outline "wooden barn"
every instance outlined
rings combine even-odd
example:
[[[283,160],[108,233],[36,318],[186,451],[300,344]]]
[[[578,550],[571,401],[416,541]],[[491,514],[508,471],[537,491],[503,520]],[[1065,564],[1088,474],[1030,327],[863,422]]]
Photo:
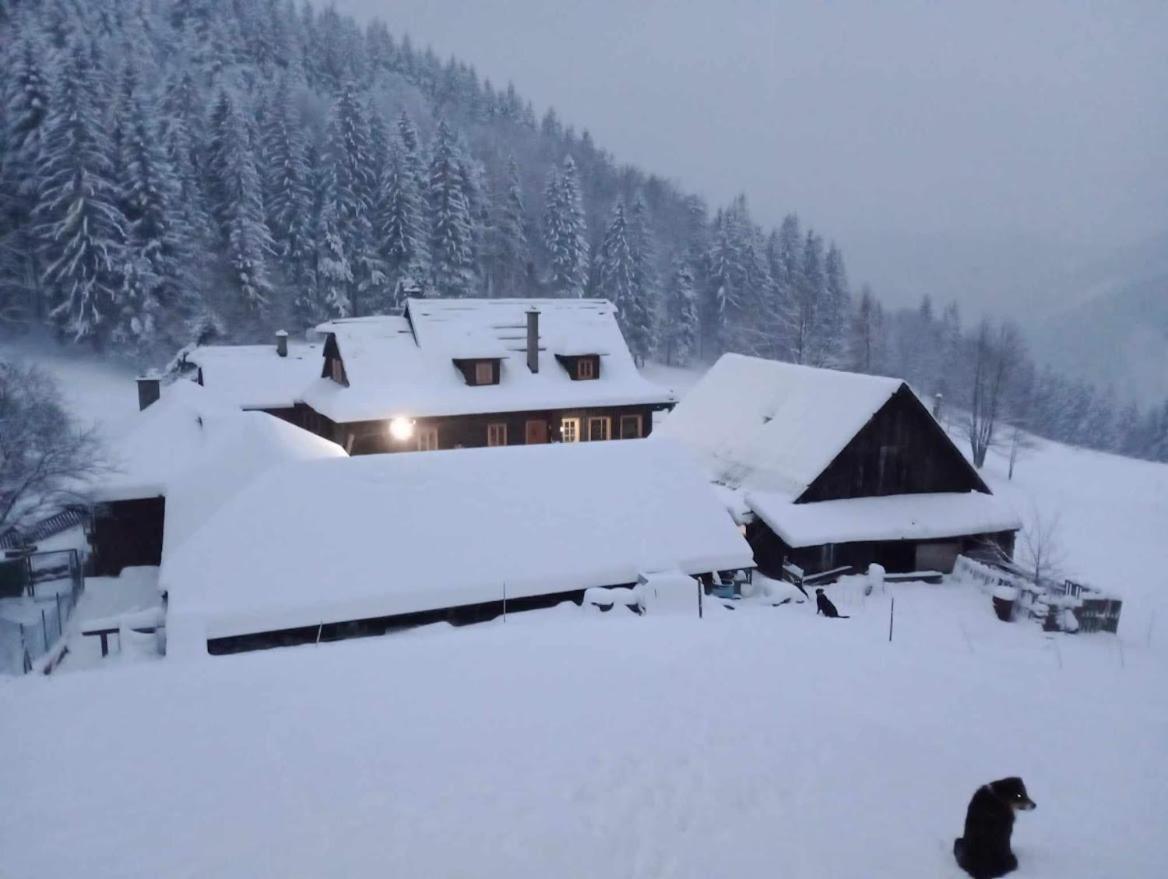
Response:
[[[370,635],[433,622],[470,623],[510,613],[583,600],[585,590],[596,587],[633,587],[644,580],[685,583],[683,576],[710,578],[717,572],[753,569],[751,549],[686,451],[667,441],[551,445],[441,451],[425,455],[373,455],[344,460],[304,462],[270,470],[225,503],[211,520],[164,561],[159,580],[168,597],[168,653],[222,653]]]
[[[289,346],[287,336],[278,336],[276,346],[204,346],[185,353],[182,361],[200,383],[231,396],[241,408],[267,411],[341,445],[351,454],[641,438],[651,433],[654,413],[672,407],[674,395],[640,376],[616,321],[615,307],[605,300],[473,299],[446,300],[409,299],[402,314],[335,320],[315,328],[321,343]]]
[[[722,357],[661,425],[658,434],[683,442],[697,454],[751,542],[760,570],[778,577],[787,565],[809,574],[880,563],[890,572],[951,571],[958,554],[1011,556],[1019,518],[996,497],[906,383],[897,379],[855,374],[729,354]]]
[[[142,411],[136,414],[124,433],[110,442],[111,467],[90,487],[94,506],[89,528],[90,570],[94,575],[115,576],[126,566],[160,566],[166,552],[180,544],[229,496],[272,465],[321,457],[345,457],[340,447],[262,412],[245,412],[185,378],[161,388],[158,379],[144,379],[139,382]]]

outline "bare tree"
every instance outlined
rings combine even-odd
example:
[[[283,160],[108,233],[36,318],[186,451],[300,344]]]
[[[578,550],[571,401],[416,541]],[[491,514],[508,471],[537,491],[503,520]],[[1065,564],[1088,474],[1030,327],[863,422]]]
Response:
[[[1018,459],[1022,457],[1027,452],[1037,448],[1037,443],[1032,435],[1027,432],[1023,427],[1016,423],[1009,426],[1006,437],[1009,448],[1009,456],[1008,479],[1012,479]]]
[[[999,423],[1004,414],[1014,376],[1025,361],[1025,350],[1020,331],[1011,323],[1003,323],[995,330],[988,320],[982,320],[974,343],[971,403],[967,428],[974,465],[980,469],[984,464],[987,452],[995,442]]]
[[[1021,542],[1018,563],[1027,576],[1039,585],[1057,576],[1065,559],[1065,551],[1061,541],[1061,516],[1057,513],[1051,513],[1034,506],[1026,517],[1020,534]]]
[[[103,469],[99,442],[93,429],[82,429],[67,415],[54,379],[39,367],[0,362],[0,532],[21,527],[69,503],[81,501],[87,482]]]

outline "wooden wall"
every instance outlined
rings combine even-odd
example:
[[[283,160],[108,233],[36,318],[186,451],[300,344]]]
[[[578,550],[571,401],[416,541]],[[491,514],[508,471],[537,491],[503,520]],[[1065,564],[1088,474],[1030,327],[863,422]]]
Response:
[[[810,502],[846,498],[929,492],[988,490],[976,472],[908,387],[902,386],[803,493],[796,502]]]
[[[163,497],[156,497],[99,504],[95,508],[89,535],[91,550],[90,570],[94,576],[117,576],[125,566],[156,566],[161,564],[165,502]]]

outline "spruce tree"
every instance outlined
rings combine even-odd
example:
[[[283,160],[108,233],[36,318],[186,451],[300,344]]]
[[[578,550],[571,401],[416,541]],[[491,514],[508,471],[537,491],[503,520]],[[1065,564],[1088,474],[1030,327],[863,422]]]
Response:
[[[42,251],[45,284],[52,308],[50,315],[61,334],[100,346],[107,340],[120,303],[126,254],[126,225],[112,178],[113,162],[108,134],[96,111],[99,104],[92,77],[91,57],[86,47],[78,42],[63,61],[47,119],[38,172],[40,188],[33,216]]]
[[[465,179],[461,156],[455,135],[443,119],[439,124],[435,134],[429,171],[427,198],[431,218],[430,245],[433,284],[439,296],[462,297],[471,295],[473,288],[472,235],[471,220],[465,188]]]
[[[649,345],[649,328],[642,315],[636,276],[637,266],[629,241],[630,235],[623,202],[618,202],[615,208],[604,238],[597,261],[600,290],[604,297],[613,302],[617,309],[617,319],[635,360],[642,362],[647,354]]]
[[[381,255],[386,267],[387,283],[394,292],[389,303],[391,308],[401,308],[403,291],[420,289],[429,275],[430,258],[422,199],[405,144],[399,140],[391,145],[380,189],[375,231]]]
[[[235,103],[225,90],[221,90],[211,116],[211,136],[207,160],[212,200],[212,209],[225,245],[228,273],[233,289],[238,295],[236,304],[246,315],[257,315],[265,311],[273,295],[267,260],[274,246],[265,218],[261,187],[246,121]]]
[[[686,260],[682,258],[678,260],[665,294],[664,313],[657,348],[666,365],[687,366],[691,363],[696,349],[698,329],[698,316],[693,273]]]
[[[299,120],[293,117],[289,81],[285,77],[279,83],[260,131],[263,158],[265,202],[268,223],[275,245],[275,251],[286,279],[297,292],[314,285],[312,273],[315,248],[312,229],[313,206],[310,172],[307,162],[306,145]]]
[[[559,173],[552,172],[545,195],[544,240],[549,255],[550,271],[549,284],[554,294],[563,297],[582,298],[588,275],[588,250],[585,220],[575,162],[570,155],[565,158]]]
[[[329,174],[329,195],[333,201],[336,219],[336,229],[346,253],[352,277],[348,291],[349,313],[357,317],[384,308],[386,296],[384,271],[374,246],[372,216],[376,180],[373,178],[369,128],[357,96],[354,83],[346,84],[334,106],[328,129],[326,151]]]
[[[508,160],[506,180],[495,189],[489,227],[488,272],[488,294],[494,296],[517,296],[526,293],[527,267],[531,258],[526,230],[526,214],[518,165],[513,156]]]
[[[804,240],[796,288],[796,330],[793,351],[795,362],[816,365],[822,365],[825,348],[822,320],[825,295],[825,283],[822,239],[812,230],[808,230]]]
[[[829,247],[824,264],[824,299],[819,321],[821,342],[820,365],[841,369],[846,363],[847,336],[848,322],[852,307],[846,272],[842,254],[834,243]]]

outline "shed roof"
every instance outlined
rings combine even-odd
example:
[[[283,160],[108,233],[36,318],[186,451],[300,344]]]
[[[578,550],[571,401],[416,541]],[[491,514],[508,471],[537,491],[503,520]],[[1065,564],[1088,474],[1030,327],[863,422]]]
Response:
[[[499,600],[505,591],[510,598],[635,582],[642,571],[678,570],[689,574],[753,566],[752,551],[686,452],[675,444],[627,441],[380,455],[297,464],[268,471],[222,507],[217,516],[164,561],[161,583],[170,595],[170,615],[189,632],[193,625],[212,638],[392,615]]]
[[[855,436],[905,383],[901,380],[805,366],[734,354],[723,355],[654,432],[654,436],[678,440],[696,452],[714,481],[729,488],[771,492],[793,499],[803,493]]]
[[[614,306],[606,300],[490,299],[410,299],[404,316],[376,316],[333,321],[317,326],[317,332],[334,334],[350,386],[345,387],[325,378],[310,382],[303,395],[304,402],[336,422],[499,412],[535,411],[581,407],[672,404],[673,393],[641,377],[616,322]],[[500,359],[500,380],[497,385],[469,386],[453,362],[457,359]],[[555,357],[587,354],[601,355],[600,375],[594,380],[575,381]],[[539,311],[538,373],[528,370],[526,355],[526,313],[534,309]]]
[[[747,492],[746,502],[750,509],[789,546],[797,548],[832,543],[935,539],[1019,530],[1021,523],[1016,513],[1002,501],[984,492],[953,492],[910,494],[833,500],[810,503],[793,503],[786,495],[761,492]]]

